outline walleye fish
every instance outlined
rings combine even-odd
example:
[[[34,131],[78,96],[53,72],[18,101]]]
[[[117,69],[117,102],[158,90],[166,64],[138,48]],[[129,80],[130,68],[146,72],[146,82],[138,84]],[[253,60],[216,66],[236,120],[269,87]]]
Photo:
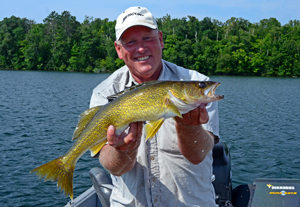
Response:
[[[45,176],[45,181],[50,180],[54,182],[57,181],[57,187],[65,191],[65,196],[69,196],[73,201],[73,174],[77,161],[87,150],[91,151],[92,156],[96,155],[107,142],[106,138],[108,126],[113,125],[116,129],[116,134],[119,135],[128,127],[130,123],[140,121],[150,121],[145,126],[146,139],[153,137],[163,123],[165,119],[178,116],[182,118],[182,115],[196,108],[201,104],[221,100],[225,96],[216,95],[215,91],[220,83],[209,81],[199,82],[201,81],[151,81],[133,87],[110,97],[113,101],[103,106],[99,106],[91,108],[85,111],[80,115],[80,119],[74,132],[72,140],[76,140],[73,146],[62,156],[32,170],[30,173],[35,172],[40,179]]]

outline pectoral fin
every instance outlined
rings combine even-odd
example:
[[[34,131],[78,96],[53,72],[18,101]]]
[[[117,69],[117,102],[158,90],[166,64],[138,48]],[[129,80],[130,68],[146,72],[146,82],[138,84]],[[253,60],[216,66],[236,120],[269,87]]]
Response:
[[[152,138],[157,132],[163,123],[164,121],[164,119],[158,119],[160,120],[152,121],[151,121],[145,125],[146,141],[150,138]]]
[[[166,98],[165,103],[166,103],[166,107],[177,116],[181,118],[182,118],[182,116],[179,111],[177,107],[169,100],[171,99]]]
[[[102,148],[106,143],[106,140],[101,143],[92,147],[90,150],[91,154],[92,157],[96,155]]]

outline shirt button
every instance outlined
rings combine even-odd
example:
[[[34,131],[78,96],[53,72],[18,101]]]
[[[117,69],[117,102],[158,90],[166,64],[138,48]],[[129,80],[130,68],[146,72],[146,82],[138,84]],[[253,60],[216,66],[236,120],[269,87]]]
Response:
[[[151,156],[151,160],[154,160],[155,159],[154,156]]]
[[[154,202],[157,202],[157,199],[155,197]]]
[[[152,179],[155,183],[156,179],[154,176]]]

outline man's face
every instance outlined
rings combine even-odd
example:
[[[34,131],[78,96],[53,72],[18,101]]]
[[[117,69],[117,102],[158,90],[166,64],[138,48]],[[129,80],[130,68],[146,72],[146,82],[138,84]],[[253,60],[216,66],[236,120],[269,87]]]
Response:
[[[162,60],[161,62],[162,54],[162,50],[164,46],[163,41],[162,33],[159,31],[150,29],[150,28],[142,26],[135,26],[126,30],[123,34],[120,41],[122,43],[118,45],[115,41],[115,47],[118,54],[119,58],[124,60],[125,64],[127,65],[136,81],[139,83],[152,80],[157,80],[161,71],[162,67]]]

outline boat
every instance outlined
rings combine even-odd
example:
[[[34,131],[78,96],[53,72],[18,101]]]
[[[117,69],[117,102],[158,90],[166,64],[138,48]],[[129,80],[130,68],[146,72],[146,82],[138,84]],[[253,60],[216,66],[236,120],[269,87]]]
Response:
[[[214,178],[213,185],[215,189],[216,197],[216,204],[220,207],[300,207],[300,179],[268,178],[258,178],[254,180],[252,184],[246,184],[240,185],[233,189],[232,188],[232,183],[231,162],[230,151],[228,147],[225,143],[220,142],[213,147],[213,170]],[[106,170],[102,168],[97,167],[91,169],[89,172],[93,185],[83,193],[72,201],[68,202],[64,207],[110,207],[109,199],[113,186],[110,176]]]

